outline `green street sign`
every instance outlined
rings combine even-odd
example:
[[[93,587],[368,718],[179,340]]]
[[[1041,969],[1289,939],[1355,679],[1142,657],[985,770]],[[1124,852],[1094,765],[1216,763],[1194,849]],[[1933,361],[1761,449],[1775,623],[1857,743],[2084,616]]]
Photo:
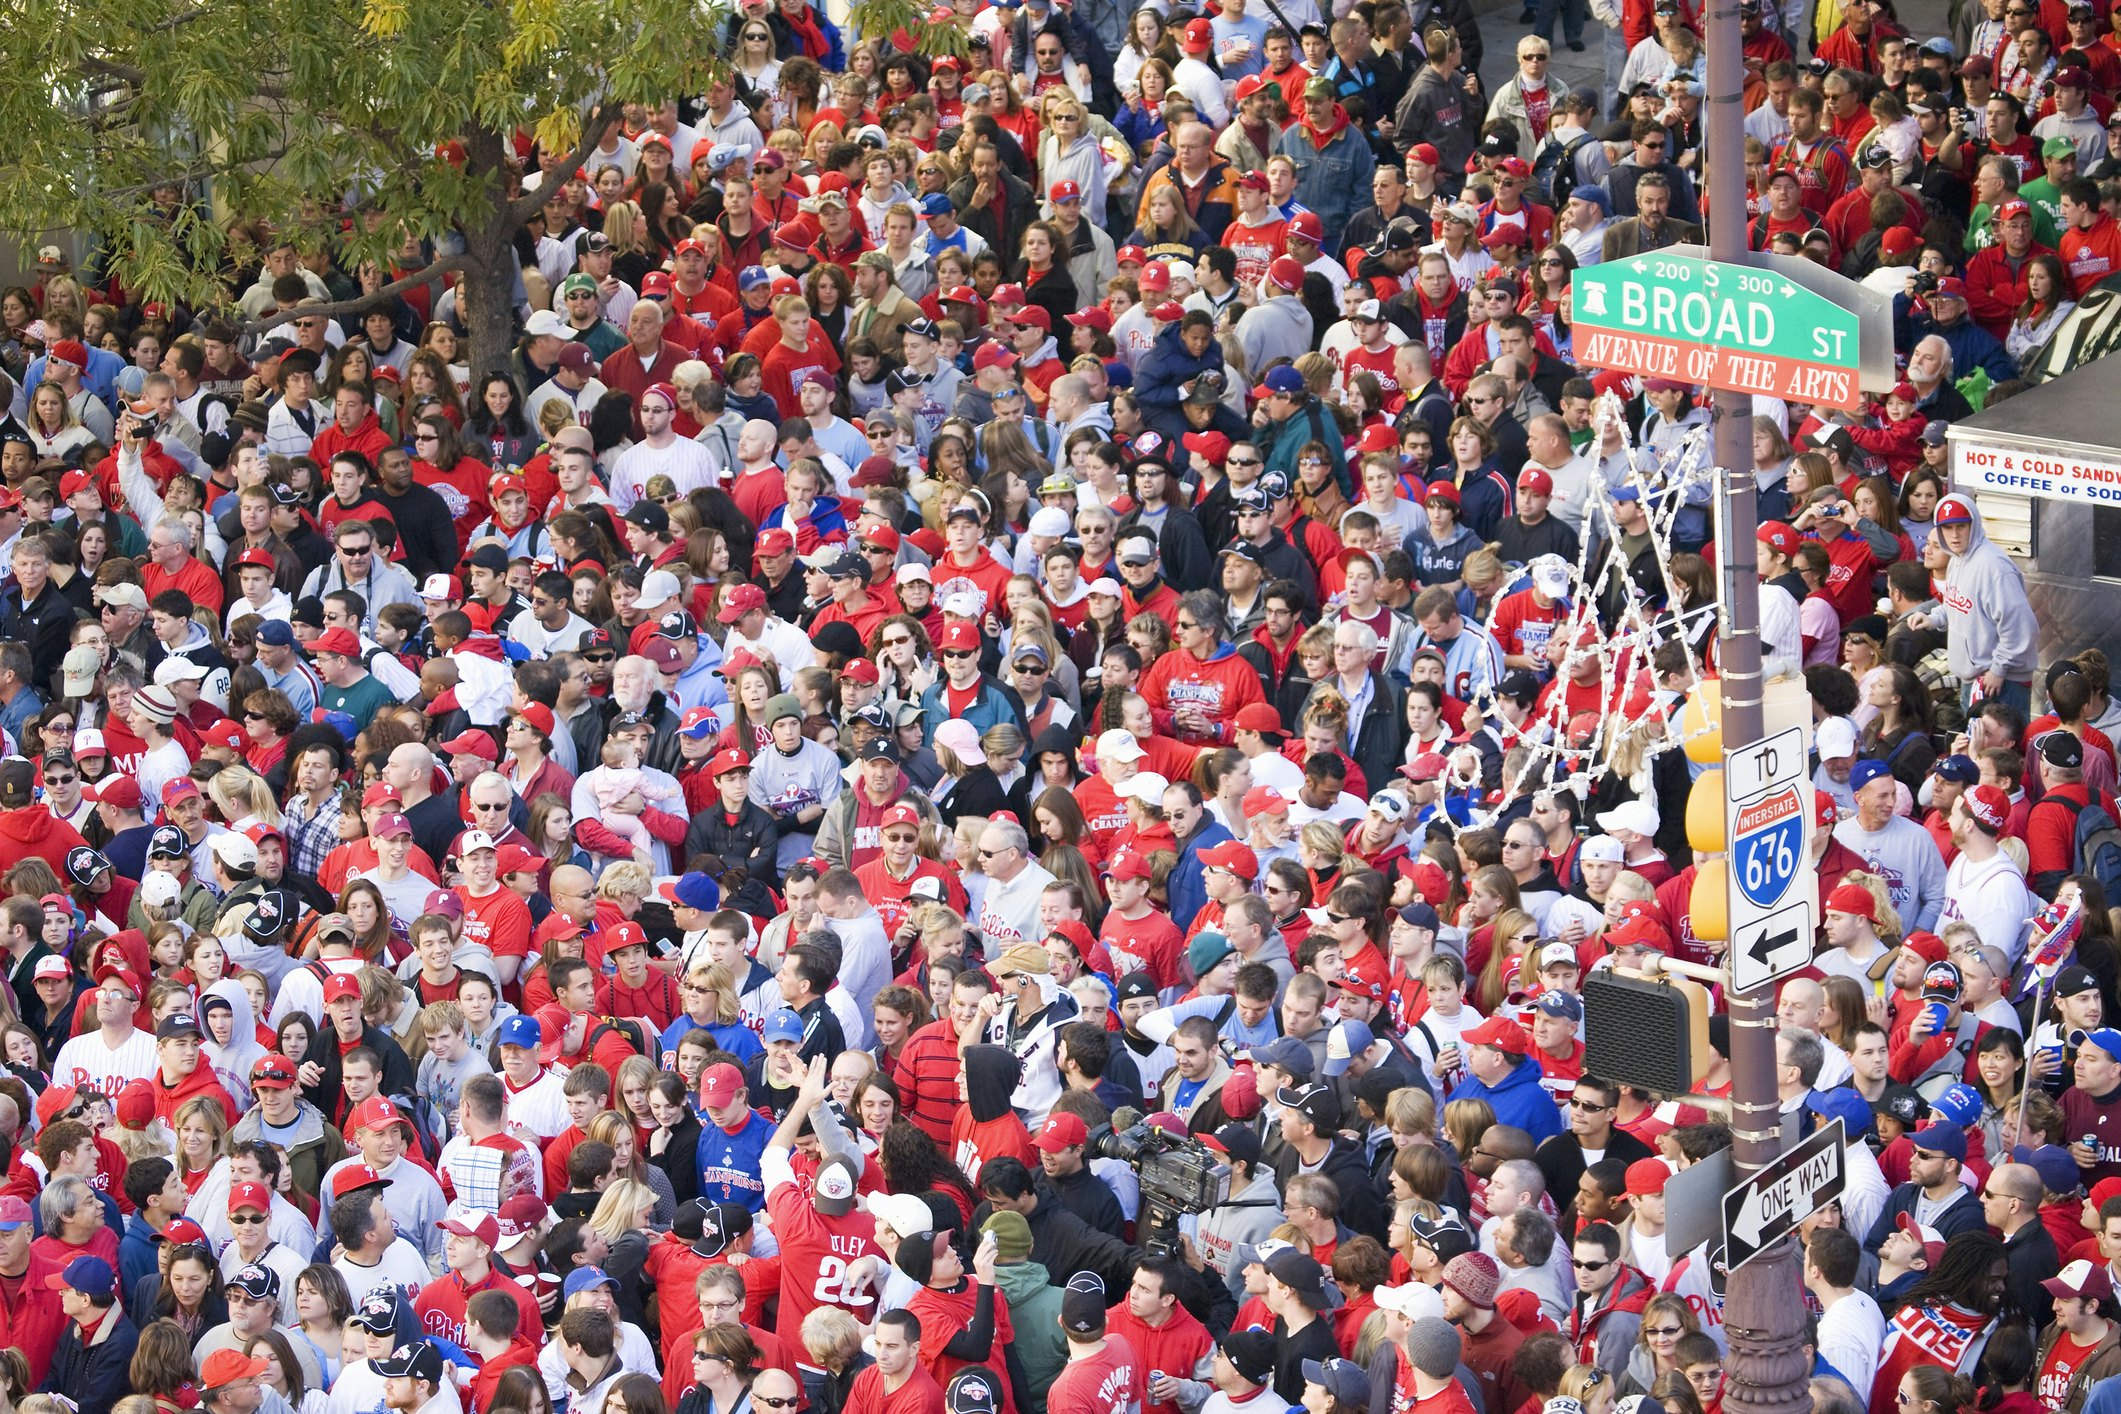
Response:
[[[1653,253],[1578,269],[1571,284],[1574,355],[1579,364],[1848,410],[1860,407],[1859,315],[1773,271],[1667,253]]]

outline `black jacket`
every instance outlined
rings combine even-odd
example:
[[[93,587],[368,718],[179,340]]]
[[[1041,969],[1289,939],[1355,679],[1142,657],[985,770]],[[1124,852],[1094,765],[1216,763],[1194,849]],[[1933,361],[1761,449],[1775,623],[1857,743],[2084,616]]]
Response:
[[[1216,564],[1200,522],[1191,511],[1182,507],[1173,507],[1165,511],[1158,535],[1158,548],[1163,578],[1180,592],[1205,588],[1220,588],[1215,575]],[[1137,507],[1121,519],[1116,535],[1124,535],[1129,528],[1140,523],[1143,518],[1142,508]]]
[[[78,1414],[108,1414],[118,1400],[131,1392],[129,1367],[138,1343],[138,1330],[122,1310],[113,1305],[89,1343],[83,1346],[79,1325],[69,1319],[59,1341],[41,1391],[65,1395],[74,1401]]]
[[[1066,1208],[1092,1227],[1102,1232],[1124,1231],[1124,1214],[1111,1187],[1093,1173],[1086,1161],[1075,1173],[1057,1177],[1047,1176],[1053,1194]]]
[[[403,564],[417,585],[433,574],[455,572],[460,557],[453,519],[446,502],[431,488],[415,483],[399,495],[391,495],[378,481],[369,493],[390,512],[399,535]]]
[[[1374,794],[1391,782],[1404,758],[1408,731],[1404,717],[1404,694],[1387,676],[1373,672],[1371,678],[1373,686],[1359,722],[1355,746],[1349,754],[1363,773],[1369,791]],[[1338,693],[1334,678],[1329,677],[1326,682],[1314,686],[1314,693],[1321,687],[1331,687]]]
[[[416,1088],[416,1073],[405,1053],[393,1036],[365,1022],[360,1044],[376,1052],[381,1060],[380,1093],[392,1097],[413,1095]],[[325,1116],[328,1122],[338,1125],[341,1115],[340,1102],[342,1087],[340,1047],[329,1035],[329,1023],[323,1028],[326,1033],[315,1057],[322,1073],[316,1085],[303,1087],[303,1096]]]
[[[1379,1191],[1372,1183],[1362,1147],[1337,1134],[1317,1173],[1332,1180],[1342,1198],[1338,1220],[1358,1234],[1371,1236],[1384,1243],[1388,1236],[1388,1212]],[[1285,1195],[1288,1183],[1300,1170],[1300,1159],[1294,1146],[1285,1146],[1274,1161],[1277,1186]]]
[[[70,644],[71,630],[78,616],[74,607],[54,582],[49,581],[33,603],[24,605],[19,587],[0,598],[0,637],[25,643],[31,654],[33,684],[51,700],[57,700],[62,665]]]
[[[764,888],[779,888],[776,858],[779,830],[772,814],[748,798],[738,819],[732,824],[718,803],[694,814],[683,844],[687,867],[702,854],[718,857],[721,867],[708,866],[707,872],[716,876],[726,896],[740,890],[743,880],[731,880],[724,870],[744,869],[746,879],[758,880]]]
[[[1006,170],[998,172],[1003,200],[1003,213],[998,222],[990,205],[974,206],[972,199],[977,183],[969,174],[952,185],[948,193],[958,209],[960,221],[998,251],[1016,251],[1024,228],[1037,218],[1037,200],[1030,186]]]

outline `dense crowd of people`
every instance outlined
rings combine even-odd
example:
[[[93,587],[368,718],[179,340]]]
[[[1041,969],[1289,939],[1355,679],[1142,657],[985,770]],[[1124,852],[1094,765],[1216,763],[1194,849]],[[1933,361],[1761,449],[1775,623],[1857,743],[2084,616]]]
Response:
[[[32,283],[0,290],[0,942],[0,1411],[45,1414],[1197,1414],[1718,1414],[1726,1389],[1722,1251],[1668,1242],[1667,1183],[1730,1144],[1728,1029],[1696,1094],[1659,1094],[1583,1069],[1587,975],[1725,955],[1696,929],[1688,816],[1715,687],[1718,578],[1703,390],[1575,362],[1570,281],[1583,266],[1702,239],[1702,48],[1691,0],[1540,4],[1506,83],[1483,83],[1481,23],[1461,0],[1118,5],[1115,0],[950,0],[913,36],[849,34],[806,0],[766,0],[728,19],[729,72],[702,97],[627,106],[580,162],[521,144],[521,186],[550,194],[519,235],[514,347],[474,372],[461,288],[342,260],[330,243],[246,222],[219,308],[160,303],[45,247]],[[1944,428],[2000,397],[2113,262],[2121,34],[2091,3],[1986,0],[1919,42],[1875,0],[1745,6],[1748,244],[1815,259],[1892,297],[1902,378],[1859,412],[1755,401],[1762,651],[1812,699],[1817,956],[1779,988],[1776,1085],[1788,1138],[1843,1125],[1846,1189],[1799,1231],[1813,1407],[1830,1414],[2121,1413],[2121,1059],[2116,707],[2106,657],[2044,643],[2018,570],[1949,481]],[[1603,26],[1604,91],[1550,82],[1553,36],[1577,51]]]

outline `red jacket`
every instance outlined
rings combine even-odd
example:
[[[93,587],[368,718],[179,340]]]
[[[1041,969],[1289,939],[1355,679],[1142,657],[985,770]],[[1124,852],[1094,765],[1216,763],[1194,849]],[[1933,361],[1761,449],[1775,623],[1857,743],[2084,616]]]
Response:
[[[2020,307],[2028,297],[2026,271],[2032,255],[2055,253],[2035,242],[2024,256],[2013,262],[1999,243],[1982,249],[1969,260],[1964,277],[1970,314],[1975,321],[1999,339],[2004,338]]]
[[[373,470],[382,453],[394,445],[381,427],[377,414],[371,410],[360,425],[351,433],[342,432],[336,421],[329,423],[313,440],[310,455],[318,467],[328,469],[331,457],[342,451],[354,451],[364,456]]]
[[[241,1115],[232,1099],[216,1078],[212,1068],[202,1057],[200,1064],[174,1086],[167,1085],[158,1070],[150,1079],[157,1117],[173,1125],[176,1111],[185,1101],[204,1095],[217,1100],[223,1109],[228,1123],[232,1126]]]
[[[0,812],[0,851],[11,863],[34,857],[43,860],[64,879],[66,857],[69,850],[87,843],[73,826],[56,818],[41,804],[22,809]]]
[[[12,1303],[7,1300],[4,1286],[0,1286],[0,1344],[20,1348],[28,1363],[31,1388],[42,1383],[49,1370],[56,1348],[69,1323],[61,1307],[59,1292],[48,1288],[47,1279],[61,1269],[33,1250],[18,1296]]]
[[[509,1369],[519,1367],[534,1367],[539,1353],[539,1347],[519,1332],[507,1350],[483,1363],[473,1377],[469,1391],[469,1406],[474,1414],[482,1414],[493,1407],[494,1394],[500,1379]]]

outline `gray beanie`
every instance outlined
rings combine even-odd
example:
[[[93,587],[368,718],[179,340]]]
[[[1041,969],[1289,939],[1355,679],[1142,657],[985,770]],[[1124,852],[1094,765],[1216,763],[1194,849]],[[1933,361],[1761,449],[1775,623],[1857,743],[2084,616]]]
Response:
[[[1433,1378],[1449,1378],[1454,1374],[1461,1355],[1462,1345],[1459,1331],[1442,1317],[1430,1316],[1415,1321],[1405,1339],[1409,1358],[1415,1369]]]

